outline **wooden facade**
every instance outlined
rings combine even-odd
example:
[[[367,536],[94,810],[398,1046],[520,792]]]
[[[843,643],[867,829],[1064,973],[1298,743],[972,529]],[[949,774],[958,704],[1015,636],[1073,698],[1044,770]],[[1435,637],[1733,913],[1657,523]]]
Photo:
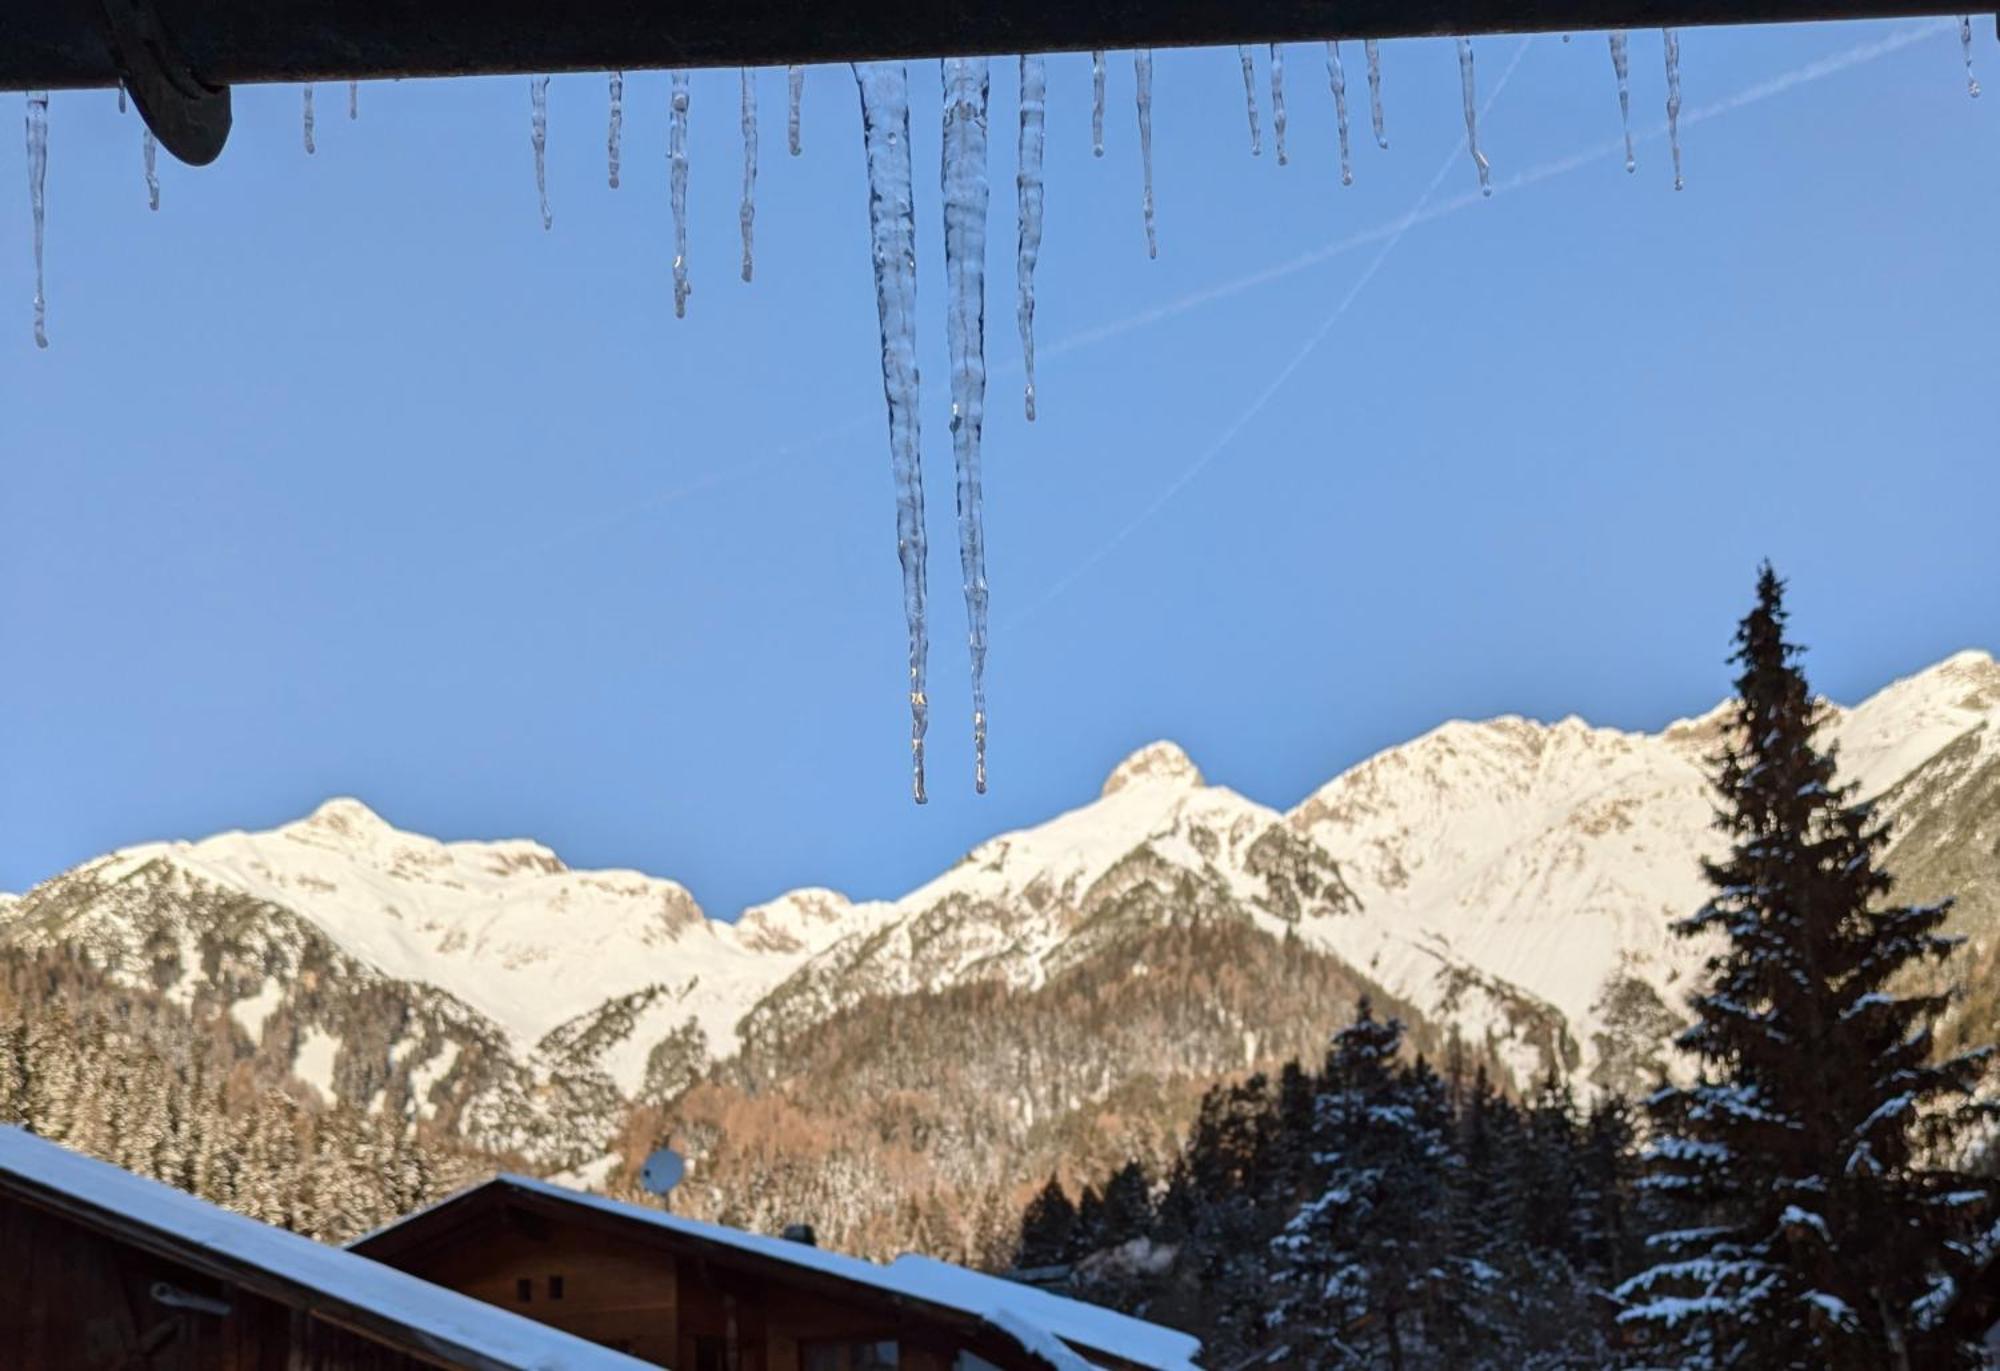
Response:
[[[504,1177],[356,1242],[352,1249],[414,1275],[675,1371],[908,1371],[1066,1371],[1075,1363],[1039,1352],[979,1313],[893,1288],[892,1268],[863,1263],[803,1245],[698,1224]],[[1122,1357],[1117,1346],[1076,1347],[1092,1365],[1123,1371],[1148,1371],[1148,1363]]]
[[[0,1369],[27,1371],[409,1371],[415,1368],[462,1367],[485,1371],[636,1371],[641,1363],[411,1279],[367,1260],[255,1222],[10,1128],[0,1129]]]

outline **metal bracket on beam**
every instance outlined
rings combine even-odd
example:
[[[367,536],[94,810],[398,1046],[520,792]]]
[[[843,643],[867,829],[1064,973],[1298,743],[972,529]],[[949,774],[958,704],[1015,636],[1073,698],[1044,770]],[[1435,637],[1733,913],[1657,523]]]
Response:
[[[167,34],[151,0],[100,0],[106,35],[121,78],[139,112],[162,146],[183,163],[198,166],[214,162],[225,144],[232,122],[230,89],[213,87],[202,81]]]

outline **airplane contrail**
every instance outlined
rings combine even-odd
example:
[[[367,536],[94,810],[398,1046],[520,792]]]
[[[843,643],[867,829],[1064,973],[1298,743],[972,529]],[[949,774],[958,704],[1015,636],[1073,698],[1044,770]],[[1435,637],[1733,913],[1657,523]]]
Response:
[[[1461,137],[1454,143],[1410,211],[1400,218],[1377,252],[1337,304],[1284,365],[1212,443],[1131,520],[1038,598],[1002,625],[1005,632],[1064,593],[1070,585],[1118,547],[1212,462],[1269,403],[1318,347],[1374,277],[1408,231],[1417,221],[1470,140]],[[1507,66],[1481,106],[1480,119],[1486,117],[1525,56],[1531,39],[1523,36]]]
[[[1324,339],[1410,228],[1454,214],[1488,197],[1471,191],[1431,207],[1429,200],[1465,145],[1461,138],[1412,209],[1397,218],[1331,242],[1279,264],[1217,284],[1127,318],[1094,327],[1041,350],[1045,358],[1089,346],[1293,274],[1375,242],[1383,245],[1336,307],[1224,431],[1135,516],[1027,606],[1000,625],[1007,632],[1049,604],[1129,538],[1206,468],[1271,401]],[[1682,126],[1699,124],[1872,61],[1955,26],[1947,19],[1913,25],[1791,70],[1681,115]],[[1625,151],[1622,136],[1519,173],[1494,185],[1494,196],[1516,191]],[[1481,109],[1482,120],[1526,51],[1525,39]],[[1641,136],[1643,142],[1667,135],[1664,121]]]

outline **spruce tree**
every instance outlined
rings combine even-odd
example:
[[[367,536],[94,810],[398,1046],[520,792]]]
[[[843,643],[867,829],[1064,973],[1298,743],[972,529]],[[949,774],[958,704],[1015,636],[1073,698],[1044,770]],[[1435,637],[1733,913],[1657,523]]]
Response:
[[[1025,1269],[1054,1265],[1067,1261],[1077,1233],[1078,1221],[1077,1212],[1057,1176],[1053,1175],[1024,1212],[1015,1262],[1016,1268]]]
[[[1932,1031],[1948,997],[1909,989],[1919,964],[1945,960],[1957,941],[1940,933],[1948,906],[1891,904],[1892,878],[1877,864],[1889,833],[1837,778],[1834,751],[1817,740],[1823,718],[1786,634],[1782,583],[1766,563],[1759,577],[1756,604],[1736,633],[1737,694],[1729,737],[1718,759],[1719,826],[1731,843],[1727,859],[1703,864],[1714,896],[1675,930],[1717,943],[1680,1044],[1700,1065],[1693,1085],[1662,1088],[1649,1102],[1655,1130],[1648,1184],[1680,1210],[1682,1226],[1655,1236],[1657,1263],[1625,1284],[1626,1317],[1688,1368],[1830,1368],[1834,1371],[1945,1371],[1982,1364],[1965,1321],[1975,1264],[1992,1260],[1995,1188],[1953,1167],[1958,1146],[1985,1111],[1973,1097],[1988,1051],[1938,1060]]]

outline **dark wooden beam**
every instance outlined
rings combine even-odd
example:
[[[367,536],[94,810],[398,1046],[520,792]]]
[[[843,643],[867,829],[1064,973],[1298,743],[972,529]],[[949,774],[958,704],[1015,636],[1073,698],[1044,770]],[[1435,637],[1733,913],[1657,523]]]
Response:
[[[208,85],[463,75],[838,62],[859,59],[1363,38],[1903,17],[1935,13],[1935,0],[1400,0],[834,0],[563,0],[135,0],[150,10],[193,71]],[[102,21],[107,0],[0,0],[0,90],[106,87],[118,79]]]

